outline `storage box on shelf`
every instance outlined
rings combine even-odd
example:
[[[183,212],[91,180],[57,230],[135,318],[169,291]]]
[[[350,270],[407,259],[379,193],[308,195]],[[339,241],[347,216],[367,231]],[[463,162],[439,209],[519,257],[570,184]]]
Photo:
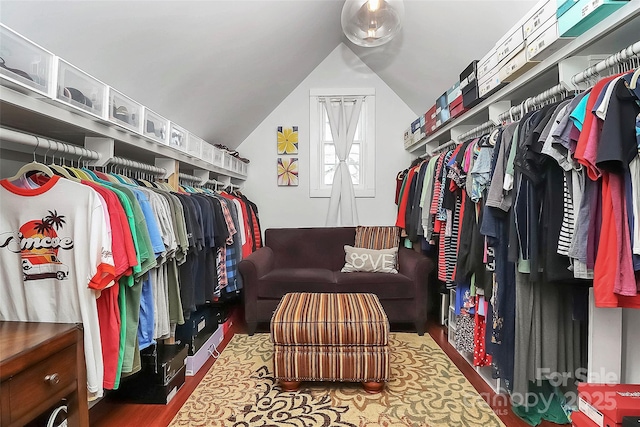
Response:
[[[54,55],[48,51],[0,23],[0,75],[2,84],[8,86],[25,93],[33,91],[44,96],[53,97],[54,85]]]
[[[214,155],[213,160],[213,165],[222,168],[224,167],[224,154],[225,152],[223,150],[216,147],[212,147],[214,148],[213,155]]]
[[[491,74],[485,76],[481,79],[479,79],[479,96],[482,98],[486,98],[488,97],[506,85],[506,82],[502,82],[500,79],[499,71],[498,69],[494,69]]]
[[[462,91],[462,105],[464,109],[468,109],[478,104],[482,99],[479,95],[479,91],[477,73],[477,69],[479,61],[475,60],[464,69],[460,75],[460,87]]]
[[[202,139],[191,133],[188,133],[187,140],[187,147],[186,151],[188,155],[197,158],[202,158],[202,146],[204,142]]]
[[[510,60],[521,51],[524,50],[524,36],[522,26],[517,26],[499,40],[496,45],[497,64],[504,64]]]
[[[547,58],[560,49],[565,46],[573,40],[573,37],[560,37],[558,30],[558,24],[557,19],[554,15],[537,30],[533,32],[527,40],[527,61],[541,61]]]
[[[437,121],[436,114],[436,109],[437,109],[436,105],[433,105],[425,114],[425,133],[428,135],[432,134],[435,131],[436,127],[436,119]]]
[[[530,69],[537,65],[538,61],[527,61],[527,52],[523,48],[518,54],[513,57],[505,64],[501,67],[498,73],[498,77],[501,83],[507,83],[513,81]]]
[[[203,141],[202,146],[202,160],[203,160],[208,163],[213,164],[214,162],[214,149],[213,145],[210,144],[205,141]]]
[[[183,128],[179,126],[174,123],[170,123],[170,127],[169,146],[179,151],[186,152],[187,146],[187,131]]]
[[[56,99],[65,104],[85,112],[102,119],[107,119],[107,112],[108,86],[105,84],[60,58],[56,58],[57,66],[57,82]]]
[[[233,162],[235,158],[230,154],[228,152],[224,152],[224,159],[223,168],[229,170],[233,170]]]
[[[413,145],[413,135],[411,131],[411,126],[410,126],[404,131],[403,135],[403,139],[404,147],[407,148]]]
[[[447,99],[450,117],[450,118],[454,118],[462,114],[466,110],[462,104],[463,99],[462,94],[462,90],[460,86],[460,82],[456,82],[452,87],[448,89],[447,94]]]
[[[155,141],[168,146],[169,131],[168,133],[169,125],[169,120],[165,118],[145,107],[144,112],[144,117],[143,134],[147,137]]]
[[[235,162],[233,170],[239,174],[242,172],[242,168],[243,162],[237,158],[235,158]]]
[[[142,112],[143,106],[115,89],[110,87],[109,90],[109,119],[111,122],[135,132],[142,133]]]
[[[564,37],[575,37],[582,34],[624,5],[628,4],[628,0],[580,0],[568,8],[558,19],[558,27],[560,35]]]
[[[446,92],[438,98],[436,102],[436,129],[442,125],[447,122],[450,118],[449,105],[447,99],[447,94]]]
[[[481,59],[478,61],[477,70],[476,76],[479,81],[485,78],[493,73],[498,64],[496,48],[494,47]]]
[[[558,18],[561,16],[573,6],[578,0],[556,0],[557,9],[556,12],[556,17]]]
[[[412,122],[411,127],[412,139],[413,143],[419,142],[426,137],[425,126],[426,124],[424,115],[422,115]]]
[[[468,108],[465,108],[463,104],[463,96],[461,93],[458,97],[453,100],[449,107],[450,108],[450,112],[451,118],[455,118],[459,116],[468,110]]]
[[[550,19],[556,22],[556,0],[546,0],[534,7],[534,12],[530,18],[523,24],[523,35],[525,40],[532,40],[537,36],[533,34],[541,30],[542,27],[545,26]]]

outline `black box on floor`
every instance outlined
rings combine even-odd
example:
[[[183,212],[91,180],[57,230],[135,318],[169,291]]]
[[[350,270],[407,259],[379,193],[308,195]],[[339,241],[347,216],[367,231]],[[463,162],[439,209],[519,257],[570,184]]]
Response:
[[[185,364],[186,358],[188,354],[188,349],[186,345],[182,344],[167,344],[159,343],[141,351],[141,362],[144,373],[155,378],[157,384],[167,384]]]
[[[622,427],[640,427],[640,416],[630,416],[626,417],[623,417],[622,422]]]
[[[191,356],[195,354],[217,328],[222,315],[218,308],[206,305],[199,307],[196,312],[192,313],[189,319],[182,325],[177,325],[175,337],[180,343],[188,345],[188,355]]]
[[[155,383],[155,378],[143,372],[132,376],[123,381],[119,389],[110,395],[119,400],[145,404],[168,404],[178,392],[185,382],[186,366],[183,366],[171,379],[167,384],[159,384]]]

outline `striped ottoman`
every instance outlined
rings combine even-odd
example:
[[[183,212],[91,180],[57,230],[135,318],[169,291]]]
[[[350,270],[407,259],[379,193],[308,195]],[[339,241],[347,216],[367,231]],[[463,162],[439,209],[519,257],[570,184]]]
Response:
[[[372,393],[380,392],[389,378],[389,321],[376,295],[360,293],[289,293],[282,298],[271,319],[271,339],[274,344],[274,373],[284,391],[296,391],[302,381],[340,381],[363,382],[366,391]]]

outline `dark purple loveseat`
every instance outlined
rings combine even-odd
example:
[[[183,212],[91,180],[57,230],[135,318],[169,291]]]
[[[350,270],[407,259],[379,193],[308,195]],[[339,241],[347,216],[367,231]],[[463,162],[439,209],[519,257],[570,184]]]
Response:
[[[363,292],[377,295],[391,323],[413,323],[418,334],[423,336],[426,326],[428,285],[429,275],[435,264],[424,255],[403,247],[399,248],[398,256],[399,274],[358,272],[352,273],[340,273],[345,261],[344,245],[355,245],[355,227],[334,228],[302,228],[266,229],[265,234],[265,245],[240,262],[239,269],[243,277],[245,316],[250,336],[254,333],[259,322],[269,322],[278,302],[288,292]]]

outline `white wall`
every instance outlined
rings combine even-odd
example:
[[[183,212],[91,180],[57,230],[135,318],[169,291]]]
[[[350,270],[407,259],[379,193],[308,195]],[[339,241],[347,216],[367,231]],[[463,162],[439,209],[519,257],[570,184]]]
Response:
[[[403,132],[417,116],[406,104],[344,44],[340,44],[237,148],[240,153],[251,160],[248,176],[242,191],[258,205],[262,228],[299,227],[311,227],[324,226],[329,198],[309,198],[309,90],[313,88],[343,88],[374,87],[376,92],[376,196],[372,198],[357,198],[357,208],[361,225],[390,225],[395,223],[396,208],[394,203],[395,189],[395,179],[397,172],[409,166],[412,157],[403,147]],[[281,126],[299,126],[299,187],[278,187],[276,169],[277,158],[276,127]]]

